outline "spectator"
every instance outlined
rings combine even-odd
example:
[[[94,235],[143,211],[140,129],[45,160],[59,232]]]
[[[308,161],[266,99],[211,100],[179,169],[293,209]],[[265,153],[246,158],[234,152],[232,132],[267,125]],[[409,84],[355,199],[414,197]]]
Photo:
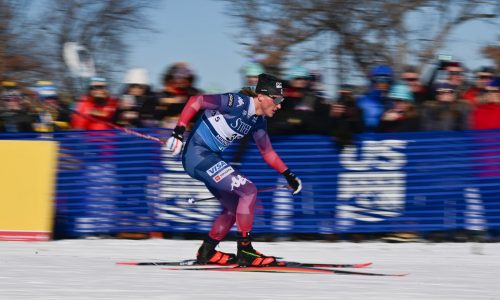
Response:
[[[117,100],[109,95],[107,83],[106,79],[99,77],[94,77],[90,79],[88,93],[81,98],[77,105],[76,110],[77,113],[73,114],[71,122],[73,128],[83,130],[106,130],[113,128],[104,122],[111,122],[117,107]],[[82,116],[89,116],[92,118],[86,118]]]
[[[0,132],[9,132],[13,133],[20,132],[32,132],[33,130],[32,123],[36,120],[35,116],[32,112],[28,101],[25,100],[24,97],[16,83],[11,81],[2,81],[2,89],[0,95]]]
[[[247,64],[242,68],[242,72],[244,76],[244,82],[243,84],[244,88],[248,88],[254,91],[258,81],[258,75],[264,73],[264,69],[261,64],[260,64],[256,62],[251,62]]]
[[[401,75],[401,79],[406,82],[411,91],[414,102],[418,107],[426,100],[428,92],[424,86],[420,81],[420,77],[416,67],[409,65],[404,68]]]
[[[446,70],[448,75],[447,80],[448,84],[450,84],[457,94],[458,97],[458,95],[462,95],[465,89],[465,83],[466,85],[464,74],[464,69],[461,63],[456,61],[454,62],[449,62],[446,66]]]
[[[473,106],[489,102],[486,96],[486,87],[493,77],[496,71],[491,67],[481,67],[475,74],[475,84],[464,92],[463,97],[466,100]]]
[[[323,78],[322,74],[318,71],[313,69],[310,73],[311,82],[310,83],[311,88],[319,98],[326,100],[328,97],[325,92],[325,87],[323,82]]]
[[[374,131],[378,128],[380,119],[389,101],[388,100],[387,95],[394,79],[393,69],[386,65],[379,65],[372,68],[369,76],[370,82],[370,87],[368,92],[357,100],[357,105],[362,109],[365,127],[366,131]]]
[[[160,126],[166,128],[172,128],[174,127],[181,112],[189,97],[194,95],[201,94],[200,90],[194,87],[196,77],[193,72],[186,63],[176,63],[168,68],[163,79],[163,90],[159,95],[158,104],[155,108],[155,118],[160,122]]]
[[[383,113],[378,131],[383,132],[407,132],[419,130],[419,119],[412,92],[410,88],[404,83],[397,83],[392,86],[388,96],[392,102],[392,106]],[[418,241],[418,236],[416,232],[408,232],[394,232],[388,233],[381,239],[389,242],[413,242]],[[412,224],[408,219],[404,221],[396,221],[390,223],[397,224],[401,224],[402,226]]]
[[[36,93],[35,97],[40,101],[41,107],[37,114],[37,121],[33,125],[36,132],[49,132],[70,129],[70,116],[67,109],[65,109],[65,104],[60,101],[56,86],[50,81],[37,81],[34,88]]]
[[[465,130],[469,129],[470,107],[469,103],[463,100],[457,98],[457,92],[453,89],[457,86],[453,86],[446,82],[443,82],[438,85],[436,89],[436,100],[428,100],[424,102],[421,112],[421,128],[428,131],[437,130]]]
[[[269,130],[271,134],[303,134],[326,133],[327,129],[317,118],[316,110],[321,104],[321,100],[311,88],[311,78],[308,70],[301,66],[294,66],[288,70],[286,78],[287,80],[287,86],[284,93],[285,99],[282,105],[282,109],[269,124]]]
[[[396,84],[391,87],[389,94],[389,99],[393,102],[392,106],[383,113],[378,131],[383,132],[402,132],[419,131],[419,119],[416,107],[414,104],[414,100],[411,89],[405,84]]]
[[[113,123],[126,127],[157,127],[158,123],[154,118],[154,109],[156,101],[156,96],[151,91],[149,83],[147,71],[144,69],[136,68],[128,70],[124,82],[126,85],[123,93],[119,100],[117,109],[113,117]]]
[[[466,88],[465,83],[465,79],[463,74],[464,70],[461,63],[457,61],[452,61],[450,56],[445,59],[441,59],[439,60],[437,68],[434,69],[427,84],[427,88],[428,92],[426,101],[430,99],[436,99],[436,86],[442,82],[446,82],[450,85],[457,95],[457,98],[460,98]]]
[[[472,124],[472,128],[480,130],[483,129],[500,129],[500,77],[495,77],[489,81],[491,82],[485,87],[485,103],[479,103],[473,111]]]
[[[341,150],[346,146],[352,144],[353,137],[354,135],[362,132],[364,128],[363,119],[363,111],[357,106],[356,99],[353,94],[353,86],[345,84],[340,86],[336,102],[331,105],[329,110],[329,114],[331,122],[330,127],[330,134],[335,137],[337,145]]]
[[[112,122],[117,125],[124,127],[132,127],[134,128],[141,127],[141,123],[139,111],[139,108],[137,104],[137,97],[129,94],[124,94],[118,99],[118,103],[117,108],[112,118]]]

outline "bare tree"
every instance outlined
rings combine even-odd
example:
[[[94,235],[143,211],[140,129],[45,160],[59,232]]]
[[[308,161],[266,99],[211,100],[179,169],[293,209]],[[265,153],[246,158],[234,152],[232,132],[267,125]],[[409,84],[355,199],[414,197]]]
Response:
[[[24,81],[26,84],[43,73],[45,66],[41,49],[40,44],[35,42],[37,37],[33,32],[28,9],[27,9],[29,1],[16,1],[0,0],[0,80],[6,80],[6,79],[18,81],[22,85]]]
[[[482,50],[483,55],[488,58],[492,60],[495,63],[497,70],[500,70],[500,45],[491,45],[484,47]],[[500,43],[500,36],[498,39]],[[499,76],[500,74],[500,73],[498,74]]]
[[[70,92],[76,92],[77,82],[70,75],[65,64],[63,56],[63,45],[67,42],[77,42],[90,50],[95,61],[98,74],[113,79],[113,74],[123,70],[130,35],[152,30],[148,12],[158,6],[159,0],[46,0],[38,1],[26,0],[18,1],[0,0],[0,78],[9,78],[21,81],[32,82],[37,79],[49,79],[60,83]]]
[[[366,73],[374,63],[387,63],[398,69],[404,64],[412,62],[422,66],[434,58],[438,50],[442,48],[451,32],[464,23],[474,20],[487,20],[499,17],[499,2],[495,0],[463,0],[459,1],[445,0],[411,0],[405,1],[383,0],[376,1],[364,0],[353,1],[339,0],[311,0],[307,1],[297,0],[226,0],[231,13],[239,23],[244,33],[242,43],[246,45],[249,53],[265,64],[279,70],[292,55],[307,59],[317,58],[328,53],[337,64],[338,71],[337,78],[345,76],[347,70],[356,70]],[[325,47],[330,47],[330,51],[318,50],[317,44],[328,43]]]
[[[115,73],[123,70],[124,62],[127,52],[127,38],[133,34],[152,30],[150,26],[150,20],[146,13],[157,7],[158,0],[47,0],[46,10],[41,15],[42,19],[47,20],[40,29],[43,33],[51,50],[49,55],[52,62],[53,71],[65,80],[64,84],[74,92],[76,83],[69,75],[63,59],[63,47],[66,42],[76,42],[84,46],[92,53],[98,74],[112,79]]]

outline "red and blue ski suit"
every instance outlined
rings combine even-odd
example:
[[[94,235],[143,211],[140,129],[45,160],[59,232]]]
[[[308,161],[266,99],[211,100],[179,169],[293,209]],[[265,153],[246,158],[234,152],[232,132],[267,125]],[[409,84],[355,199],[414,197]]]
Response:
[[[221,153],[235,140],[251,134],[264,160],[280,174],[288,168],[272,147],[266,128],[267,124],[264,116],[257,116],[253,98],[242,94],[234,93],[192,96],[185,106],[178,122],[178,126],[186,126],[199,110],[205,109],[186,142],[182,155],[183,166],[190,176],[203,182],[223,206],[223,210],[213,224],[209,236],[213,239],[222,241],[236,221],[238,232],[250,232],[252,228],[257,192],[256,186],[246,177],[221,157]]]

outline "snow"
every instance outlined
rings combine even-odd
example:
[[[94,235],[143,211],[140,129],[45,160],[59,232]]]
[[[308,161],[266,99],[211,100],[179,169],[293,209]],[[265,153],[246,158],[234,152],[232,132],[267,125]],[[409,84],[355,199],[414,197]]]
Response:
[[[373,262],[373,266],[362,270],[369,272],[411,273],[404,277],[379,277],[327,274],[298,274],[250,273],[194,271],[173,271],[154,266],[128,266],[114,264],[119,261],[168,261],[192,258],[201,241],[156,239],[139,240],[100,239],[96,240],[66,240],[47,242],[0,242],[0,299],[213,299],[364,299],[500,299],[499,279],[500,269],[500,243],[415,243],[393,244],[378,242],[352,243],[348,242],[275,242],[271,243],[255,242],[254,247],[266,254],[280,256],[292,261],[340,263],[352,263]],[[221,242],[220,250],[225,251],[235,251],[235,242]]]

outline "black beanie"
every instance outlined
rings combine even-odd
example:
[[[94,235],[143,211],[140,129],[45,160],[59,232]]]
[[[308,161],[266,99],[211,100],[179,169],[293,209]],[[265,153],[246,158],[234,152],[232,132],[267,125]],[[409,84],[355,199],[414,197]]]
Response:
[[[263,73],[258,76],[258,82],[256,87],[255,92],[258,93],[264,94],[270,96],[282,96],[283,94],[283,82],[274,76]]]

